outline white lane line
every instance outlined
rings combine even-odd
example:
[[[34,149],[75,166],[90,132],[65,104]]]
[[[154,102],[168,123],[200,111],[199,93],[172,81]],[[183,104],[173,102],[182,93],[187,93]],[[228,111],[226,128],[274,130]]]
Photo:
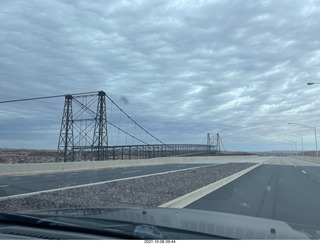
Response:
[[[308,173],[303,170],[300,170],[305,174],[306,174]]]
[[[133,171],[129,171],[123,172],[120,174],[132,173],[136,172],[140,172],[142,170],[137,170]]]
[[[243,175],[260,166],[263,163],[260,163],[252,166],[220,180],[208,185],[182,196],[172,200],[166,203],[159,206],[158,207],[180,208],[183,208],[188,205],[195,201],[212,192],[235,180]]]
[[[0,188],[7,187],[9,187],[9,185],[0,185]]]
[[[53,177],[53,175],[47,175],[44,177]]]

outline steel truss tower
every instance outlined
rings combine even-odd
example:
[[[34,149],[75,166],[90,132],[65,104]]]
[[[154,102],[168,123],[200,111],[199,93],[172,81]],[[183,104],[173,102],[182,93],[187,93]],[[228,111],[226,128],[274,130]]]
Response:
[[[221,149],[220,145],[221,141],[219,133],[217,133],[217,151],[220,152],[221,150]]]
[[[64,162],[71,161],[75,161],[76,156],[81,156],[83,148],[83,143],[89,143],[90,151],[84,153],[90,153],[90,160],[104,160],[108,159],[108,144],[107,121],[106,98],[106,92],[101,91],[96,94],[89,93],[84,95],[78,96],[66,95],[65,100],[61,126],[58,147],[58,156],[57,161],[63,159]],[[94,97],[94,100],[87,102],[87,97]],[[96,113],[92,107],[96,102],[97,104]],[[86,101],[84,102],[78,101],[80,97]],[[85,123],[85,128],[81,128],[81,123]],[[94,130],[92,131],[91,124],[94,124]],[[98,96],[97,103],[96,100],[97,95]],[[77,141],[75,144],[75,137]]]
[[[96,114],[94,131],[91,157],[92,157],[96,154],[97,161],[109,159],[108,158],[108,142],[107,123],[106,102],[106,93],[102,91],[101,90],[98,94],[99,98],[98,99],[97,110]]]
[[[59,157],[63,156],[64,162],[70,161],[74,161],[74,142],[73,129],[73,125],[72,102],[73,98],[72,95],[66,95],[65,98],[64,108],[63,113],[61,126],[59,140],[58,145],[58,149]]]

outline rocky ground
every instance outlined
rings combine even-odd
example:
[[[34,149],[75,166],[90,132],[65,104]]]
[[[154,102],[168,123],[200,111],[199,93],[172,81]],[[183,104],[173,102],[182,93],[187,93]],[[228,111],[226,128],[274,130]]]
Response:
[[[35,163],[52,162],[56,162],[57,152],[56,150],[47,150],[25,149],[12,149],[0,148],[0,163],[8,164],[25,163]]]
[[[155,207],[177,198],[202,187],[224,178],[249,167],[254,163],[230,163],[228,164],[209,166],[181,171],[139,178],[118,181],[91,186],[88,186],[46,193],[20,198],[13,198],[9,200],[0,201],[0,212],[12,212],[34,210],[73,208],[117,207],[132,206]]]

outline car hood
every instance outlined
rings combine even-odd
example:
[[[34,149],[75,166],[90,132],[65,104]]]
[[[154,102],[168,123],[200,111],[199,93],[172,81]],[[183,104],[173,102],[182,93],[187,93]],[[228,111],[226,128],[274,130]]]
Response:
[[[67,209],[37,212],[37,214],[44,215],[51,215],[67,217],[83,217],[127,222],[152,226],[171,228],[177,230],[189,231],[199,233],[235,239],[242,239],[246,240],[253,239],[283,239],[287,240],[292,239],[312,239],[316,238],[309,233],[298,231],[286,223],[281,221],[233,214],[220,212],[207,211],[188,209],[164,208],[132,208],[128,209],[108,208],[98,208],[96,209]]]

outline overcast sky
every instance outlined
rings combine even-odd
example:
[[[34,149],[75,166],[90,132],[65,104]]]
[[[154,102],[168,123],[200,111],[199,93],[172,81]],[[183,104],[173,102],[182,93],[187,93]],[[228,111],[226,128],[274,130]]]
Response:
[[[307,86],[306,82],[320,82],[320,1],[303,0],[273,1],[218,0],[180,1],[151,0],[139,1],[105,0],[101,1],[49,0],[0,0],[0,101],[7,100],[103,90],[125,111],[146,129],[166,143],[186,143],[201,144],[208,133],[220,135],[226,150],[258,151],[265,150],[291,150],[295,142],[301,148],[299,137],[303,137],[305,149],[311,150],[315,148],[314,133],[312,129],[296,125],[288,125],[289,122],[310,126],[320,126],[320,85]],[[0,104],[0,147],[57,149],[64,99],[63,98],[14,103]]]

